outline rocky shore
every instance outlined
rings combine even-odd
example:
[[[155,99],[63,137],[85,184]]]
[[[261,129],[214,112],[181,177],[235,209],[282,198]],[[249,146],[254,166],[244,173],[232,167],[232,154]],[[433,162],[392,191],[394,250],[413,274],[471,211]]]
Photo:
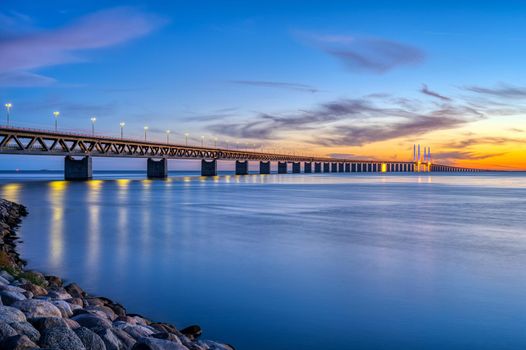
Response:
[[[0,349],[10,350],[37,349],[74,350],[121,350],[125,349],[140,350],[235,350],[232,346],[198,338],[201,334],[201,328],[195,325],[179,330],[173,325],[149,320],[143,316],[127,312],[125,307],[107,298],[89,295],[74,283],[65,284],[61,278],[25,269],[25,262],[18,254],[16,248],[16,229],[27,212],[24,206],[0,199]]]

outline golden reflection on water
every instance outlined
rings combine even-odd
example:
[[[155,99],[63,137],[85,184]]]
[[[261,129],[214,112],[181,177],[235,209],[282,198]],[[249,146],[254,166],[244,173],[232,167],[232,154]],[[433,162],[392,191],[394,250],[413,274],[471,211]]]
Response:
[[[16,202],[20,202],[19,197],[20,199],[20,191],[22,186],[18,183],[12,183],[2,186],[2,198],[3,198],[10,201]]]
[[[98,267],[100,252],[100,239],[101,217],[100,219],[101,211],[101,207],[99,203],[101,191],[104,181],[100,180],[91,180],[86,183],[88,187],[87,198],[89,204],[88,209],[88,228],[87,237],[88,241],[87,248],[87,257],[86,261],[87,273],[94,276]]]
[[[47,185],[49,186],[48,197],[52,213],[52,219],[50,223],[50,250],[49,248],[50,256],[51,266],[58,267],[62,264],[64,248],[64,225],[65,197],[64,195],[69,183],[66,181],[52,181]]]
[[[117,186],[118,200],[117,225],[117,237],[118,241],[116,251],[117,249],[117,263],[119,268],[123,268],[127,258],[128,246],[128,211],[129,189],[131,180],[127,179],[116,179]]]

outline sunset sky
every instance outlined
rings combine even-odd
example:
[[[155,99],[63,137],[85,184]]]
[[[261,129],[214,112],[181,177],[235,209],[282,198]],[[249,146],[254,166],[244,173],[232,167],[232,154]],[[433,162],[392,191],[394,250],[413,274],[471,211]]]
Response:
[[[526,169],[526,29],[526,1],[126,1],[47,1],[3,0],[0,10],[0,100],[13,103],[12,125],[52,129],[54,110],[60,111],[59,126],[62,130],[90,130],[90,116],[97,116],[96,129],[99,134],[119,135],[119,122],[126,122],[125,135],[141,138],[144,124],[150,127],[150,138],[165,140],[164,130],[172,129],[172,140],[184,142],[184,132],[190,133],[191,142],[199,145],[202,134],[209,145],[217,136],[219,145],[231,144],[254,148],[371,159],[410,160],[414,143],[430,146],[435,162],[494,169]],[[36,156],[32,162],[23,157],[1,156],[0,169],[60,169],[63,160]],[[111,168],[114,163],[107,161],[101,166]],[[137,160],[129,165],[142,164],[145,160]],[[4,125],[5,109],[0,116]]]

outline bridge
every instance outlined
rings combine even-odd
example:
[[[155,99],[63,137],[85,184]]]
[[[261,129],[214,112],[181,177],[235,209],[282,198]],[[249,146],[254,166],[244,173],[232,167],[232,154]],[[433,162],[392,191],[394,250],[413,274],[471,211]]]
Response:
[[[61,156],[65,157],[64,172],[66,180],[86,180],[92,178],[92,157],[147,158],[147,177],[152,178],[166,178],[168,174],[168,159],[194,159],[201,160],[201,176],[217,176],[217,160],[226,160],[235,161],[235,175],[248,175],[249,161],[259,161],[259,174],[271,174],[271,162],[277,162],[278,174],[288,174],[288,164],[292,164],[292,173],[349,173],[364,172],[368,173],[391,172],[479,172],[479,169],[456,167],[429,162],[413,161],[386,161],[345,159],[326,157],[309,157],[309,156],[216,148],[190,146],[168,143],[152,142],[102,136],[15,127],[0,126],[0,154]]]

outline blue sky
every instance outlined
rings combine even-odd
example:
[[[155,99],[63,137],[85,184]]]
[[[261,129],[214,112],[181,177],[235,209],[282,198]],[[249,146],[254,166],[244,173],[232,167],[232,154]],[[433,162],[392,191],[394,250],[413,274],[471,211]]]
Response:
[[[188,131],[196,144],[203,134],[210,143],[216,136],[220,142],[249,144],[268,149],[300,149],[317,154],[341,154],[367,158],[406,159],[414,142],[433,146],[437,159],[447,163],[507,167],[510,161],[524,155],[524,100],[526,93],[523,64],[526,54],[524,22],[526,15],[526,3],[517,1],[136,1],[89,2],[4,0],[0,15],[0,99],[13,103],[12,117],[14,125],[52,128],[52,111],[60,110],[60,127],[64,130],[89,129],[91,115],[97,116],[97,133],[118,135],[120,121],[126,121],[125,135],[140,137],[144,125],[150,126],[150,137],[164,139],[163,130],[173,130],[173,139],[183,141],[183,134]],[[27,162],[18,157],[1,157],[0,169],[28,168]],[[37,157],[30,167],[59,168],[62,161]],[[142,166],[140,159],[132,166]]]

